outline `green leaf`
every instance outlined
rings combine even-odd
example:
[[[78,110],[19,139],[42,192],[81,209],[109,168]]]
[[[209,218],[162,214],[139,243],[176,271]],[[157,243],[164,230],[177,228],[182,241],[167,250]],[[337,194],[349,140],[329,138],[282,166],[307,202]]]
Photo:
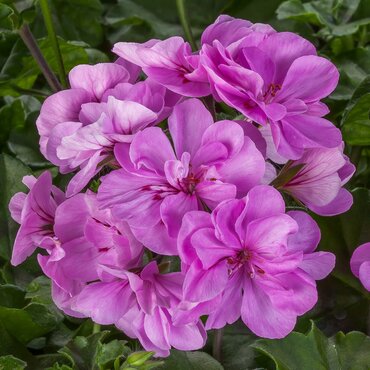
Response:
[[[361,97],[349,111],[343,124],[343,135],[344,139],[348,144],[353,145],[365,146],[370,144],[370,92]]]
[[[3,106],[0,110],[0,146],[7,140],[12,129],[15,129],[24,127],[26,116],[22,100],[18,99],[12,102],[11,104]]]
[[[41,73],[38,65],[21,40],[15,43],[11,52],[0,73],[0,96],[4,96],[8,95],[17,96],[25,89],[31,89],[35,83],[37,78]],[[79,41],[68,41],[58,38],[59,44],[63,59],[66,72],[69,72],[75,65],[82,64],[104,62],[108,60],[107,56],[103,52],[93,49],[86,43]],[[37,40],[41,51],[53,71],[57,71],[57,60],[51,44],[47,38]]]
[[[54,26],[57,34],[67,40],[80,40],[87,43],[92,46],[95,47],[101,44],[103,40],[103,33],[102,20],[103,6],[99,0],[49,0],[50,7],[53,19]],[[37,35],[41,36],[46,34],[43,19],[40,10],[38,9],[37,17],[32,27],[33,32]]]
[[[0,356],[5,356],[12,355],[25,361],[30,365],[36,362],[30,352],[25,348],[24,344],[20,343],[18,339],[8,332],[0,320]]]
[[[348,52],[341,54],[333,59],[333,61],[339,69],[340,74],[340,78],[338,86],[334,92],[330,96],[331,99],[338,100],[350,100],[355,91],[364,80],[366,78],[370,75],[370,47],[366,48],[358,48]]]
[[[61,317],[56,316],[44,305],[32,303],[22,309],[3,307],[0,306],[0,320],[6,329],[16,336],[20,342],[26,344],[31,340],[35,338],[40,337],[55,328],[57,324],[61,321]]]
[[[171,350],[171,353],[169,357],[165,359],[165,364],[160,368],[163,370],[196,370],[200,369],[205,370],[222,370],[223,366],[211,356],[204,352],[197,351],[191,352],[179,351],[175,350]]]
[[[16,27],[17,19],[13,9],[5,4],[0,4],[0,33],[5,31],[9,31],[14,29]]]
[[[0,306],[4,307],[13,308],[20,308],[24,307],[25,303],[25,292],[20,288],[14,285],[8,284],[4,284],[6,285],[0,285]]]
[[[323,17],[321,13],[316,11],[316,9],[309,3],[303,3],[299,0],[290,0],[282,3],[276,11],[278,20],[287,19],[310,23],[315,25],[322,26],[328,23],[326,21]]]
[[[27,363],[11,355],[6,355],[8,356],[1,356],[0,359],[0,370],[24,370],[27,365]]]
[[[0,154],[0,193],[1,195],[0,204],[0,256],[9,260],[11,247],[13,243],[16,232],[18,228],[17,224],[11,219],[9,210],[8,209],[8,205],[11,198],[15,193],[21,191],[25,192],[27,188],[22,183],[22,177],[31,174],[31,170],[20,161],[6,154]]]
[[[101,342],[105,336],[106,337],[109,332],[106,331],[102,332],[96,333],[86,337],[78,336],[75,338],[63,348],[58,351],[60,353],[66,356],[70,361],[73,366],[80,370],[99,370],[99,366],[97,363],[97,359],[102,355],[103,347]]]
[[[308,370],[335,370],[339,369],[344,370],[366,370],[370,361],[370,338],[364,334],[359,332],[351,332],[346,335],[339,333],[335,336],[329,339],[322,333],[313,323],[311,329],[307,335],[295,332],[282,339],[276,340],[259,340],[252,346],[271,358],[275,363],[277,370],[289,370],[293,369]]]
[[[110,342],[102,345],[101,351],[99,352],[97,357],[96,362],[99,366],[104,367],[110,365],[117,359],[127,355],[130,351],[129,347],[126,346],[126,341],[118,340],[114,340]]]

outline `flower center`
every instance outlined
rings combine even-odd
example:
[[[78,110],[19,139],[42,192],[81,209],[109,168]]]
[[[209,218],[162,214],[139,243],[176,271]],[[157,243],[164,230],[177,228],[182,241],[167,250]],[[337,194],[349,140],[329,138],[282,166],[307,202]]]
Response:
[[[246,249],[241,249],[236,255],[228,257],[226,261],[227,261],[229,277],[233,274],[238,270],[243,267],[244,267],[246,271],[250,278],[254,278],[256,273],[263,274],[266,272],[255,264],[257,259],[258,261],[258,257],[256,256],[250,251]]]
[[[187,177],[180,180],[177,181],[179,181],[179,185],[184,192],[189,194],[193,194],[195,191],[197,185],[201,180],[200,178],[192,173],[190,173]]]
[[[264,94],[263,93],[263,98],[266,103],[270,103],[276,95],[281,88],[281,85],[279,84],[275,84],[271,83],[268,87]]]

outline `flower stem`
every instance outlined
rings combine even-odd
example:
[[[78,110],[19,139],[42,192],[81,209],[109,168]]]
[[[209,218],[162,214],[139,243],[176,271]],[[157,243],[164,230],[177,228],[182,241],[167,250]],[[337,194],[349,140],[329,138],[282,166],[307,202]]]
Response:
[[[19,34],[25,44],[29,50],[31,54],[36,61],[40,68],[51,89],[55,92],[62,90],[62,88],[57,78],[51,69],[41,52],[33,35],[30,30],[28,25],[24,24],[19,30]]]
[[[213,356],[217,361],[221,362],[221,350],[223,333],[223,329],[216,329],[215,332],[213,340],[213,346],[212,350]]]
[[[193,36],[192,33],[188,20],[186,12],[184,0],[176,0],[177,8],[182,27],[184,31],[186,38],[190,44],[193,50],[193,51],[197,50],[197,46]]]
[[[94,322],[93,329],[92,333],[94,334],[100,332],[101,329],[101,325],[99,324],[95,323]]]
[[[50,8],[47,0],[39,0],[39,2],[43,16],[45,24],[51,43],[57,61],[58,71],[59,77],[63,87],[67,87],[67,82],[65,70],[63,60],[58,41],[55,31],[52,19]]]
[[[210,96],[203,97],[202,99],[207,108],[211,114],[213,118],[214,121],[216,121],[216,117],[215,102],[212,96],[213,95],[208,95]]]

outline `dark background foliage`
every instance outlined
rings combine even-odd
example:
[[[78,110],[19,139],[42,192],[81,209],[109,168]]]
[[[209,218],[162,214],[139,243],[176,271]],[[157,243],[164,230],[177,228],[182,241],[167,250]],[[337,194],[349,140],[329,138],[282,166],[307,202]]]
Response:
[[[24,175],[33,174],[37,176],[44,169],[52,170],[56,184],[63,188],[68,180],[40,155],[35,123],[42,101],[52,93],[39,68],[20,38],[18,30],[27,22],[52,70],[58,71],[57,59],[47,34],[38,1],[26,0],[1,0],[0,5],[0,370],[29,369],[143,369],[160,368],[165,370],[212,369],[240,370],[247,369],[315,370],[326,369],[370,369],[370,331],[369,296],[349,270],[349,259],[356,246],[370,240],[370,122],[369,118],[370,102],[370,0],[313,0],[189,0],[185,1],[190,25],[197,42],[203,29],[223,13],[257,22],[271,23],[278,31],[294,31],[314,42],[321,55],[328,57],[336,64],[341,74],[339,86],[327,100],[331,110],[329,118],[342,130],[347,153],[357,168],[356,174],[349,184],[354,196],[354,207],[344,215],[328,218],[315,216],[322,230],[320,249],[335,252],[338,264],[330,277],[318,284],[320,298],[315,308],[299,319],[295,331],[283,340],[266,340],[257,338],[240,323],[225,328],[221,348],[221,363],[213,358],[212,344],[214,333],[210,332],[208,344],[202,352],[186,352],[172,351],[171,356],[162,362],[150,359],[152,353],[138,352],[139,346],[113,327],[100,328],[89,320],[79,320],[63,315],[51,302],[49,280],[43,277],[34,257],[15,269],[9,262],[17,225],[11,220],[8,210],[8,201],[14,193],[26,190],[20,181]],[[183,34],[174,0],[49,0],[63,59],[67,72],[77,64],[112,60],[111,46],[118,41],[144,42],[150,38],[163,38]]]

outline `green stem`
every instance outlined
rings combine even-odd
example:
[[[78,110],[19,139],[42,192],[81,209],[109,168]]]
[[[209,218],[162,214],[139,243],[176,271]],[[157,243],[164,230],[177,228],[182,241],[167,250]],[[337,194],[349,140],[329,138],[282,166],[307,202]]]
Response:
[[[213,95],[211,95],[204,97],[203,100],[204,103],[211,114],[213,118],[214,121],[216,121],[216,117],[215,102],[212,96]]]
[[[215,331],[213,341],[213,346],[212,350],[213,356],[217,361],[221,362],[221,349],[222,345],[223,329],[218,329],[216,330]]]
[[[52,90],[55,92],[62,90],[62,88],[57,78],[48,64],[41,52],[36,41],[27,24],[24,24],[19,30],[19,34],[25,44],[29,50],[31,54],[38,64],[44,76]]]
[[[101,325],[96,323],[94,323],[93,328],[93,334],[100,332],[101,328]]]
[[[45,24],[52,46],[54,53],[56,57],[59,77],[63,87],[67,87],[68,85],[63,61],[57,37],[55,31],[50,10],[48,0],[39,0],[40,5],[44,20]]]
[[[188,20],[186,12],[184,0],[176,0],[177,8],[182,27],[184,31],[186,38],[190,44],[193,50],[193,51],[197,50],[197,46],[193,36],[192,33]]]

